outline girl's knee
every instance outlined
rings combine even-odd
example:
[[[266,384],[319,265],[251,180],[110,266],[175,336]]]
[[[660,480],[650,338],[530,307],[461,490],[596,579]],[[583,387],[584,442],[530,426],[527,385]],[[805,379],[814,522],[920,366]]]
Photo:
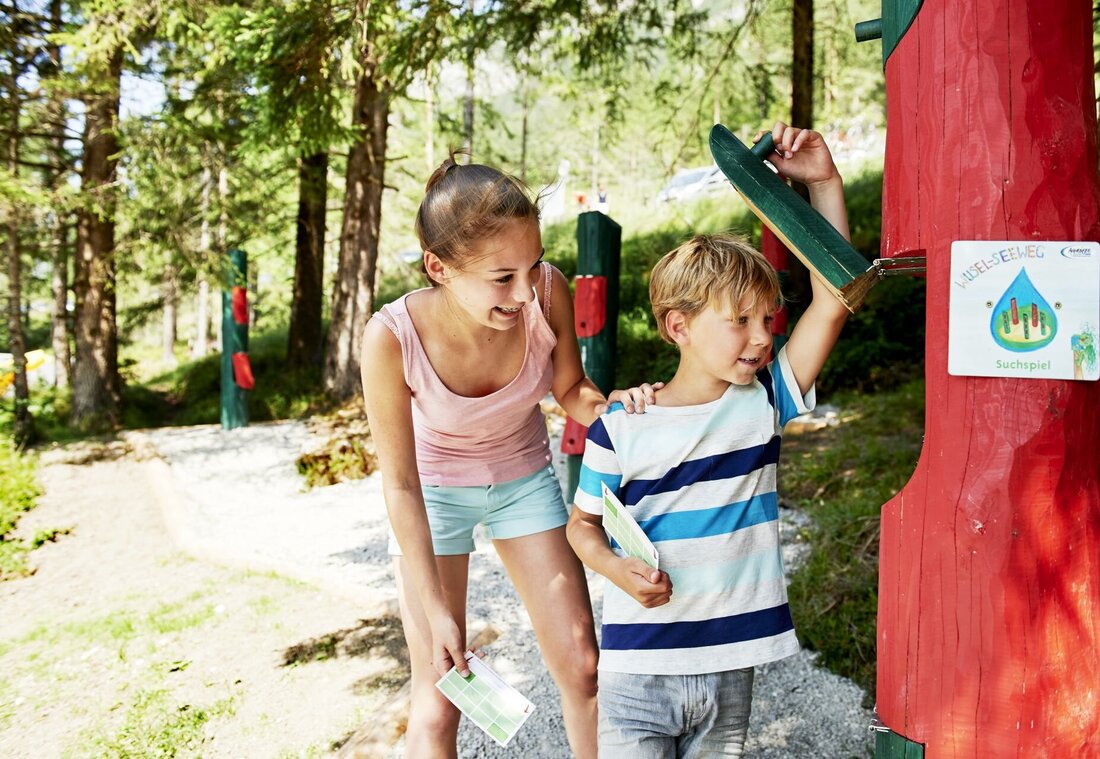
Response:
[[[443,737],[457,734],[461,714],[453,705],[439,694],[433,687],[431,692],[427,692],[420,694],[414,694],[409,715],[409,731],[423,731],[424,734]]]
[[[597,676],[598,650],[594,643],[578,646],[566,661],[559,666],[553,668],[551,673],[562,691],[568,691],[582,698],[594,698],[597,690]]]

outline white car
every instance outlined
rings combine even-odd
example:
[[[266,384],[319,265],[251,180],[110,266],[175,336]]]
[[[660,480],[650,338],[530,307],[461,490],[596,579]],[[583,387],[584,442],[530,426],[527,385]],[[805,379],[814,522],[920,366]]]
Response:
[[[679,172],[658,192],[656,199],[658,203],[675,202],[680,202],[700,197],[718,194],[732,186],[721,171],[716,165],[706,167],[687,169]]]

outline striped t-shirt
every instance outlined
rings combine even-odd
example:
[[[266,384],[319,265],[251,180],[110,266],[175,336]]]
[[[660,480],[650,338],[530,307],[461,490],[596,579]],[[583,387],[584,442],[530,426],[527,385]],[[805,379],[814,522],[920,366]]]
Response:
[[[617,403],[589,428],[575,503],[587,513],[602,514],[601,481],[614,491],[654,544],[673,585],[670,604],[648,610],[609,581],[604,590],[600,670],[641,674],[703,674],[760,665],[796,653],[799,648],[788,605],[778,533],[776,478],[782,427],[792,418],[813,408],[816,399],[813,388],[802,398],[783,349],[750,386],[731,385],[720,399],[701,405],[678,407],[647,406],[645,414],[627,414]]]

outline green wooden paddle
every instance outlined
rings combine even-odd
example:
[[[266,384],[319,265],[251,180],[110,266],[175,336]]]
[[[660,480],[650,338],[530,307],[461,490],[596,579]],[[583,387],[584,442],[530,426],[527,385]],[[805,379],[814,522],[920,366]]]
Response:
[[[710,144],[714,160],[753,211],[807,267],[817,274],[849,311],[855,311],[878,278],[877,270],[825,219],[762,161],[776,150],[771,134],[767,134],[750,149],[743,144],[723,125],[716,123],[710,134]]]

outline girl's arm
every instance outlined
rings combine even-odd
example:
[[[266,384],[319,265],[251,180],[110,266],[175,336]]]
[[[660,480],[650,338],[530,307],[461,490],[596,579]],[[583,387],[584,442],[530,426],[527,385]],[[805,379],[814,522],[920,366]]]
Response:
[[[568,284],[563,274],[554,267],[550,267],[550,274],[553,278],[551,298],[550,325],[556,335],[557,343],[551,357],[553,369],[552,394],[568,415],[583,425],[588,426],[607,409],[609,402],[585,373],[575,332],[573,303]],[[611,401],[621,401],[628,413],[644,411],[646,404],[656,404],[654,390],[663,387],[662,382],[654,385],[645,384],[624,391],[616,390],[611,393]]]
[[[568,284],[563,274],[555,267],[550,267],[548,276],[553,277],[550,310],[550,325],[556,335],[557,343],[551,355],[553,369],[552,394],[568,415],[584,426],[589,426],[606,408],[607,400],[584,371],[574,325],[574,308]]]
[[[415,588],[431,628],[433,653],[433,663],[442,676],[455,664],[464,675],[468,667],[463,654],[465,646],[459,628],[446,603],[440,581],[416,463],[411,411],[411,393],[405,381],[400,343],[390,330],[378,319],[372,319],[366,326],[361,355],[361,371],[367,417],[379,460],[386,506],[391,525],[403,555],[404,564]]]

